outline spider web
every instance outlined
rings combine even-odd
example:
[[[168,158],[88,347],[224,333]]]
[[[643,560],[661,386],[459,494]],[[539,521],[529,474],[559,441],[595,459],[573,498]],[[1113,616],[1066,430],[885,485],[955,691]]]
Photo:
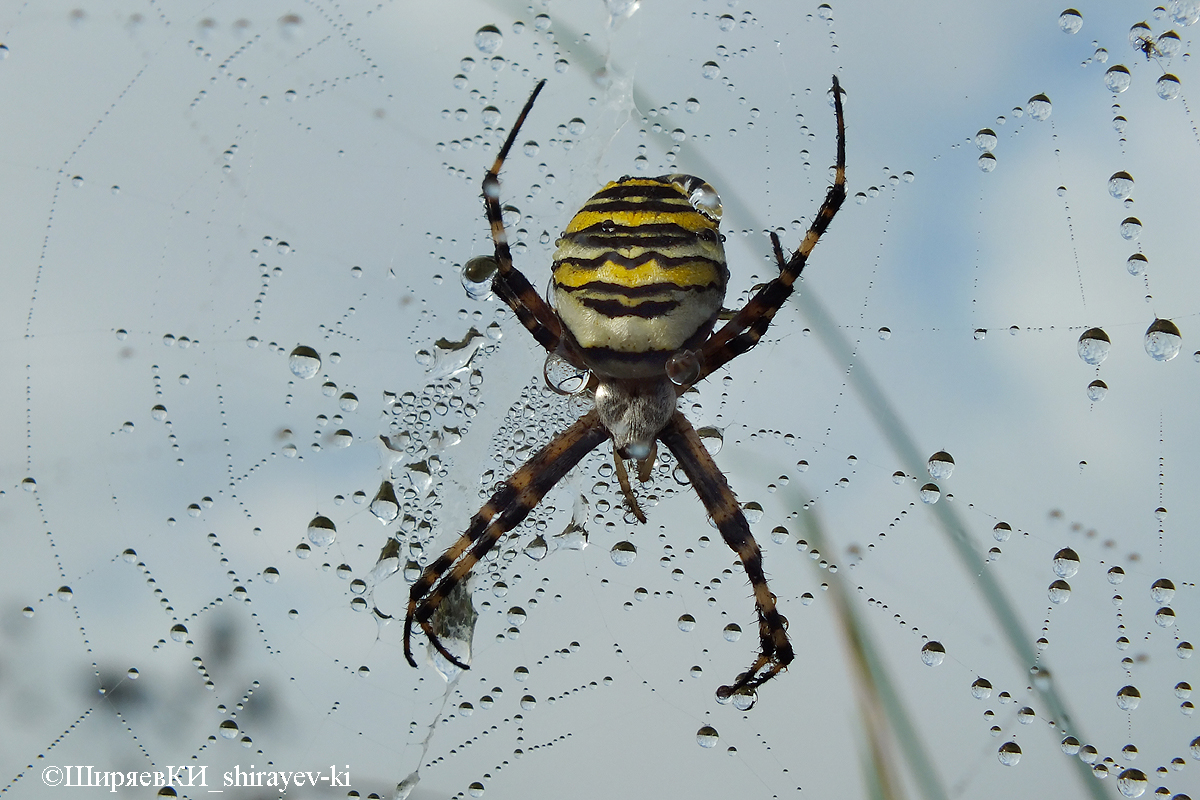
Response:
[[[209,4],[198,10],[116,1],[92,8],[42,2],[0,14],[4,124],[6,385],[0,515],[6,533],[0,630],[0,764],[7,793],[48,795],[43,769],[74,764],[125,773],[205,766],[210,789],[229,771],[347,770],[352,786],[290,790],[303,796],[528,796],[573,795],[724,793],[976,797],[1195,794],[1200,746],[1188,688],[1196,683],[1196,441],[1189,400],[1197,390],[1192,222],[1200,140],[1189,94],[1194,3],[1080,15],[1026,12],[974,18],[948,3],[905,15],[886,5],[463,6],[455,15],[404,4]],[[599,448],[474,572],[472,670],[451,678],[403,662],[398,617],[414,571],[451,543],[495,485],[584,409],[544,388],[541,351],[498,299],[467,296],[458,269],[490,248],[478,183],[535,78],[551,78],[501,179],[517,266],[543,286],[558,230],[600,183],[623,174],[698,173],[723,194],[733,307],[772,275],[768,227],[795,247],[824,194],[835,145],[827,89],[834,72],[846,89],[850,199],[815,252],[800,288],[761,344],[683,400],[745,506],[798,655],[749,712],[716,703],[713,692],[747,666],[755,649],[753,606],[743,572],[666,456],[640,494],[650,522],[636,525],[622,507],[607,448]],[[1179,358],[1153,358],[1144,340],[1173,344],[1159,317],[1183,332]],[[925,461],[941,450],[953,456],[954,471]]]

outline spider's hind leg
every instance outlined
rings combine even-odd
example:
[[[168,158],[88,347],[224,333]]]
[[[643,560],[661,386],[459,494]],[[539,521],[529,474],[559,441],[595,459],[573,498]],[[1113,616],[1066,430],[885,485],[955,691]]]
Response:
[[[493,290],[514,312],[521,322],[547,351],[555,353],[562,338],[562,327],[557,315],[538,293],[525,276],[514,266],[505,228],[500,200],[500,188],[499,173],[535,101],[545,84],[543,79],[537,84],[515,122],[492,166],[483,179],[482,188],[486,215],[494,246],[494,257],[497,271],[493,280]]]
[[[763,568],[761,551],[750,530],[749,524],[725,478],[701,442],[697,433],[681,412],[676,413],[658,437],[675,456],[725,541],[739,557],[753,590],[759,627],[760,650],[750,668],[739,676],[732,686],[721,686],[717,693],[722,698],[747,690],[752,690],[773,678],[794,659],[794,652],[786,632],[786,621],[776,608],[775,597],[770,591]]]

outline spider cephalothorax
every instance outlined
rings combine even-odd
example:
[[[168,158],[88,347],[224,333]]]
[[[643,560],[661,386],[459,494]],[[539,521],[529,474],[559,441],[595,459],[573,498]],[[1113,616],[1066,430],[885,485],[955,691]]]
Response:
[[[468,668],[439,641],[431,621],[438,607],[473,568],[586,454],[608,439],[613,443],[616,471],[631,512],[643,522],[623,461],[636,461],[640,480],[649,480],[659,441],[671,451],[728,545],[737,553],[753,589],[759,626],[759,654],[748,670],[717,694],[750,694],[793,661],[794,654],[763,570],[761,552],[729,484],[676,404],[681,393],[757,343],[794,286],[812,250],[845,199],[845,136],[840,87],[835,75],[832,90],[837,129],[837,159],[832,186],[799,247],[786,259],[776,234],[770,234],[780,273],[714,334],[713,329],[724,300],[728,273],[719,227],[720,203],[715,191],[699,177],[678,174],[652,178],[623,178],[600,189],[573,217],[557,244],[552,270],[553,307],[546,303],[512,262],[499,201],[499,171],[545,81],[538,82],[483,182],[483,197],[496,253],[485,264],[496,272],[491,287],[546,350],[589,374],[595,407],[550,442],[500,486],[453,545],[426,567],[411,589],[404,633],[405,658],[415,667],[410,641],[414,620],[441,655],[460,668]],[[479,269],[478,258],[466,270]]]

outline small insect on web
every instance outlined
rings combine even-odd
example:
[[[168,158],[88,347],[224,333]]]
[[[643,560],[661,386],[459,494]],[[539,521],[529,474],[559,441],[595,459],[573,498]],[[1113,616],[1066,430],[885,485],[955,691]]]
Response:
[[[659,441],[671,451],[728,546],[737,554],[752,587],[759,627],[759,653],[748,669],[717,692],[721,699],[737,694],[753,702],[755,690],[783,670],[795,658],[784,619],[766,582],[761,551],[731,488],[689,421],[677,408],[678,398],[695,384],[756,345],[791,292],[809,256],[845,200],[845,132],[841,88],[835,75],[831,90],[837,130],[837,157],[833,183],[797,250],[786,256],[776,233],[769,234],[780,272],[714,333],[729,278],[719,225],[721,209],[717,192],[700,178],[679,173],[652,178],[624,177],[603,187],[576,213],[559,240],[552,267],[552,307],[513,264],[500,204],[499,172],[546,81],[537,84],[483,181],[483,197],[495,255],[473,259],[464,267],[464,280],[479,285],[493,272],[491,288],[546,351],[586,375],[593,408],[556,437],[503,482],[453,545],[427,566],[411,588],[404,629],[404,656],[415,667],[410,638],[415,621],[438,654],[461,669],[469,668],[438,639],[434,614],[499,540],[522,521],[550,489],[591,451],[610,439],[621,489],[632,514],[644,523],[624,462],[635,461],[640,482],[650,480]]]

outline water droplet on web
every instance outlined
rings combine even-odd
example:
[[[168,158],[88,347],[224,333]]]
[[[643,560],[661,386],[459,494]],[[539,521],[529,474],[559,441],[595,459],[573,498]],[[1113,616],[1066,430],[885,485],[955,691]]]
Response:
[[[1118,566],[1114,566],[1109,569],[1107,573],[1108,582],[1112,585],[1118,585],[1123,582],[1125,575],[1124,570]]]
[[[1108,385],[1103,381],[1098,379],[1091,382],[1087,388],[1087,395],[1090,401],[1095,402],[1099,402],[1104,399],[1108,391]]]
[[[974,698],[982,700],[990,698],[993,688],[991,682],[981,677],[972,682],[971,691]]]
[[[729,623],[723,630],[723,638],[729,642],[736,642],[740,639],[742,632],[740,626],[735,623]]]
[[[998,759],[1004,766],[1015,766],[1019,762],[1022,752],[1019,746],[1014,741],[1009,741],[1000,746],[997,753]]]
[[[501,48],[503,41],[503,36],[497,27],[493,25],[485,25],[478,30],[474,37],[474,42],[477,49],[484,54],[494,54]]]
[[[73,599],[73,590],[68,586],[61,586],[56,591],[56,596],[60,601],[69,602]]]
[[[31,477],[27,477],[21,480],[21,487],[24,491],[29,492],[35,491],[37,487],[36,480]]]
[[[985,152],[978,157],[977,161],[977,165],[980,170],[986,173],[988,173],[994,170],[997,162],[995,156],[989,152]]]
[[[1120,234],[1124,240],[1131,241],[1137,239],[1142,231],[1142,223],[1135,217],[1129,217],[1121,222],[1119,229]]]
[[[712,748],[718,743],[719,735],[716,729],[710,726],[703,726],[696,732],[696,741],[701,747],[708,748]]]
[[[702,66],[702,76],[706,79],[713,80],[720,76],[720,67],[715,62],[709,61]]]
[[[268,567],[263,570],[263,577],[265,582],[269,584],[274,584],[278,582],[280,574],[277,568],[273,567]]]
[[[942,644],[936,641],[932,641],[925,644],[921,650],[921,659],[924,664],[928,666],[933,667],[940,665],[944,660],[946,652]]]
[[[710,455],[715,456],[721,451],[723,444],[723,431],[715,427],[707,426],[696,430],[701,441]]]
[[[1140,253],[1135,253],[1128,258],[1126,264],[1128,272],[1132,275],[1136,276],[1142,274],[1148,265],[1148,260],[1146,256]]]
[[[175,624],[170,630],[170,638],[176,642],[185,642],[188,636],[188,630],[183,624]]]
[[[319,355],[313,348],[301,345],[296,347],[289,356],[289,368],[294,375],[303,379],[310,379],[316,376],[321,368],[321,360]]]
[[[315,547],[327,547],[335,541],[336,537],[336,528],[333,522],[326,517],[318,515],[312,519],[308,526],[307,533],[309,539]]]
[[[1180,81],[1175,75],[1169,74],[1165,74],[1156,81],[1155,88],[1156,94],[1161,98],[1165,100],[1170,100],[1177,99],[1181,93],[1181,86]]]
[[[1071,592],[1071,587],[1065,580],[1057,580],[1049,585],[1047,592],[1048,598],[1051,603],[1058,605],[1064,604],[1069,600]]]
[[[222,738],[229,739],[233,739],[237,737],[239,730],[237,723],[231,719],[225,719],[219,725],[219,733]]]
[[[1134,180],[1130,174],[1123,171],[1115,172],[1109,179],[1107,185],[1109,194],[1116,199],[1124,199],[1130,196],[1132,192],[1134,184]]]
[[[387,523],[395,520],[399,514],[399,502],[391,482],[384,480],[381,484],[369,507],[371,513],[382,522]]]
[[[614,545],[610,551],[610,556],[612,560],[616,565],[624,567],[632,564],[636,557],[636,547],[631,542],[623,541]]]
[[[1155,622],[1159,627],[1166,628],[1174,626],[1176,619],[1175,612],[1169,607],[1165,606],[1157,610],[1154,616]]]
[[[1170,361],[1178,355],[1182,346],[1181,334],[1178,328],[1172,321],[1156,318],[1145,334],[1144,343],[1145,350],[1154,360],[1162,362]]]
[[[891,330],[887,327],[880,327],[877,332],[880,339],[885,341],[890,339],[892,334]]]
[[[1052,108],[1050,99],[1044,93],[1031,97],[1027,103],[1026,108],[1027,113],[1034,119],[1038,121],[1044,121],[1050,116]]]
[[[1104,82],[1107,88],[1115,94],[1121,93],[1127,90],[1131,83],[1131,76],[1129,71],[1124,65],[1115,65],[1107,70],[1104,76]]]
[[[1080,559],[1076,552],[1070,548],[1063,548],[1055,554],[1053,561],[1053,570],[1055,574],[1064,579],[1073,577],[1078,572],[1080,564]]]
[[[494,106],[487,106],[481,110],[481,120],[486,127],[493,127],[498,126],[502,118],[499,109]]]
[[[1060,15],[1058,22],[1060,29],[1067,34],[1075,34],[1082,28],[1083,20],[1081,13],[1075,9],[1071,8],[1063,11]]]
[[[743,512],[748,522],[752,525],[757,524],[764,517],[764,510],[760,503],[750,501],[742,505]]]
[[[955,464],[954,460],[948,452],[944,451],[940,451],[930,456],[927,465],[928,474],[936,481],[949,479],[953,472]]]
[[[921,501],[931,505],[937,503],[941,496],[940,488],[935,484],[929,483],[921,487],[919,494]]]
[[[1127,685],[1118,690],[1116,697],[1117,706],[1123,710],[1131,711],[1136,709],[1140,703],[1141,697],[1139,690],[1131,685]]]
[[[467,791],[469,796],[474,798],[478,798],[483,796],[485,792],[485,787],[483,783],[478,781],[475,781],[470,784]]]
[[[990,153],[998,145],[998,138],[994,130],[987,128],[983,128],[978,131],[974,138],[974,144],[981,151]]]
[[[1146,790],[1148,786],[1148,781],[1147,777],[1144,773],[1137,769],[1129,768],[1120,773],[1117,780],[1117,787],[1123,796],[1133,798],[1140,797]]]
[[[695,382],[699,378],[701,363],[697,352],[684,349],[673,353],[668,359],[665,366],[666,374],[671,381],[678,386],[687,386]]]
[[[1175,594],[1175,585],[1168,579],[1162,578],[1155,581],[1150,589],[1151,598],[1156,604],[1161,606],[1169,604],[1172,600]]]
[[[695,628],[696,624],[695,618],[689,614],[682,614],[677,621],[677,625],[680,631],[689,632]]]

